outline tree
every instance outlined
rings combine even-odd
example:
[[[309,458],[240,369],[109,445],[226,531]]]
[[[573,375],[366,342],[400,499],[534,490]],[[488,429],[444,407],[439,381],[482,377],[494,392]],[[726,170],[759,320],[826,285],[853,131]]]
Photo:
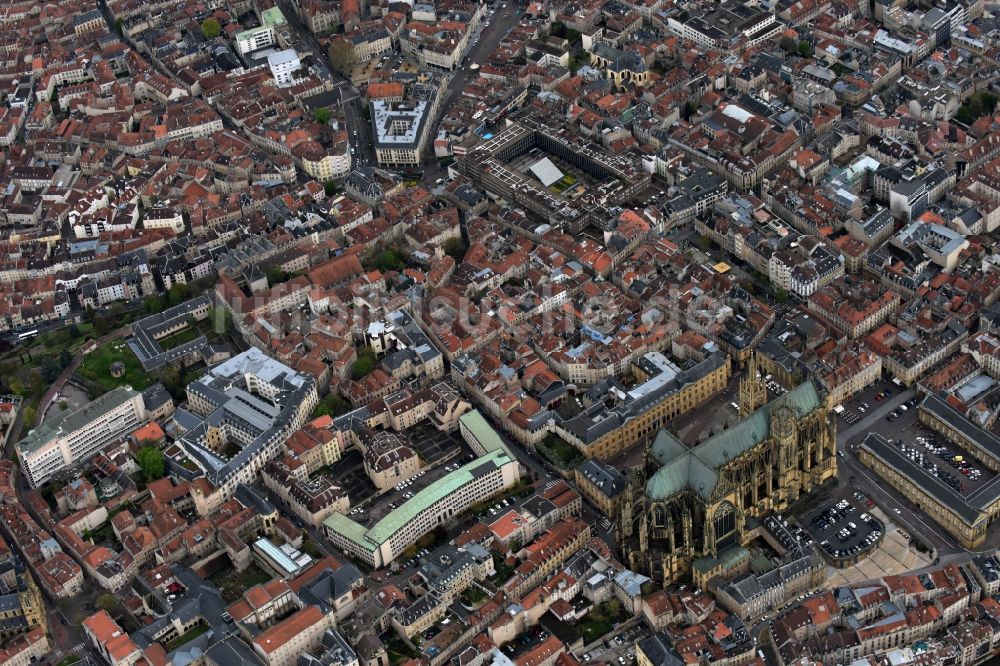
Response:
[[[806,40],[800,40],[798,44],[798,51],[801,56],[805,58],[810,57],[813,53],[813,48],[811,44]]]
[[[328,51],[330,66],[335,70],[343,75],[348,75],[356,62],[353,44],[349,41],[343,38],[339,38],[332,41]]]
[[[979,95],[973,95],[967,103],[973,118],[978,118],[983,114],[984,108],[982,100]]]
[[[151,296],[143,299],[143,310],[149,314],[155,314],[161,312],[163,308],[163,300],[158,296]]]
[[[784,303],[788,297],[788,292],[784,289],[780,288],[775,291],[775,300],[779,303]]]
[[[330,410],[332,416],[339,416],[346,413],[351,410],[351,406],[339,393],[331,393],[325,398],[324,402]]]
[[[58,378],[62,370],[55,356],[47,356],[42,363],[40,374],[45,383],[50,384],[54,383]]]
[[[324,125],[329,122],[332,116],[331,112],[328,108],[321,107],[314,109],[313,116],[316,122]]]
[[[81,337],[81,332],[78,326],[74,323],[69,326],[68,330],[68,334],[71,340],[75,340]]]
[[[791,37],[785,34],[779,41],[779,46],[785,51],[791,53],[797,49],[797,42]]]
[[[117,615],[120,611],[120,604],[117,598],[113,594],[105,593],[98,596],[94,603],[95,608],[105,611],[112,615]]]
[[[324,191],[326,196],[330,197],[337,193],[339,189],[335,181],[329,180],[324,183]]]
[[[273,287],[274,285],[283,283],[290,279],[290,274],[279,266],[273,266],[268,269],[266,274],[269,286]]]
[[[175,306],[189,299],[191,295],[191,289],[186,283],[176,283],[169,288],[168,295],[168,302],[170,306]]]
[[[185,386],[183,382],[183,376],[179,367],[175,365],[171,364],[165,366],[161,372],[161,381],[168,392],[176,399],[183,399],[185,395]]]
[[[369,356],[361,356],[351,367],[352,376],[356,381],[366,376],[374,370],[375,366],[375,359]]]
[[[213,39],[217,37],[221,34],[221,27],[219,23],[215,18],[209,17],[204,20],[201,25],[201,34],[207,39]]]
[[[163,453],[157,448],[150,446],[144,446],[137,450],[136,458],[147,482],[153,481],[163,477],[165,465]]]
[[[446,254],[454,258],[458,262],[464,257],[464,245],[461,237],[454,237],[448,239],[444,244],[443,249]]]
[[[103,336],[111,331],[111,327],[107,320],[102,315],[95,315],[93,321],[95,334],[99,336]]]
[[[979,93],[979,95],[986,112],[992,114],[1000,101],[1000,98],[996,95],[984,90]]]
[[[45,384],[41,371],[32,371],[29,376],[29,382],[32,393],[36,394],[40,394]]]
[[[956,121],[965,125],[971,125],[975,120],[969,107],[965,105],[960,107],[955,116]]]
[[[36,416],[36,408],[29,406],[23,410],[23,425],[30,428],[34,423]]]

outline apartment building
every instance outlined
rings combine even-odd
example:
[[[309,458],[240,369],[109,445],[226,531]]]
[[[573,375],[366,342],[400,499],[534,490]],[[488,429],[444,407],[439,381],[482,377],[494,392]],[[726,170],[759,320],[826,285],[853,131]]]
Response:
[[[334,616],[324,614],[318,606],[307,606],[256,636],[252,642],[253,651],[269,666],[291,666],[296,663],[301,654],[321,648],[323,637],[327,630],[334,628]]]

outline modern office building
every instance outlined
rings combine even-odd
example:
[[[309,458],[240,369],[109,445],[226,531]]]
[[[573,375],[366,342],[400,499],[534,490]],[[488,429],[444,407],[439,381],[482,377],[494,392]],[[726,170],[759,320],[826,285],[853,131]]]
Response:
[[[512,456],[500,437],[477,412],[472,411],[460,418],[460,428],[475,451],[483,451],[481,455],[418,492],[410,499],[368,528],[339,513],[331,514],[324,523],[324,532],[335,546],[376,568],[387,566],[411,545],[419,540],[423,535],[475,505],[485,501],[517,483],[520,477],[519,463]]]
[[[438,100],[436,91],[427,87],[421,92],[416,86],[413,91],[415,97],[403,102],[393,102],[380,99],[374,100],[370,103],[372,122],[374,131],[376,157],[379,165],[407,165],[416,166],[421,163],[421,156],[426,146],[437,110]]]
[[[15,448],[27,481],[33,487],[38,488],[59,472],[85,462],[106,445],[129,434],[145,422],[146,414],[142,394],[127,386],[117,388],[103,395],[77,411],[61,414],[32,430]]]
[[[178,410],[176,417],[191,427],[177,443],[196,468],[177,467],[174,472],[193,478],[202,474],[211,486],[213,492],[206,494],[199,485],[192,493],[200,515],[208,515],[231,496],[240,483],[250,483],[265,464],[281,453],[283,443],[306,422],[318,401],[314,380],[267,356],[257,348],[252,348],[214,367],[187,387],[187,410]]]
[[[276,83],[280,87],[285,87],[290,86],[293,82],[293,73],[297,71],[301,66],[300,60],[297,53],[294,49],[285,49],[268,55],[267,60],[269,68]]]

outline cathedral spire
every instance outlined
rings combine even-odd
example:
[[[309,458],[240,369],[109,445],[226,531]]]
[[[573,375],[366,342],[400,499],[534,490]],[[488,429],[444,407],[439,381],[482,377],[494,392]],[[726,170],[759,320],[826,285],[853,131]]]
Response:
[[[758,366],[755,352],[752,352],[744,376],[740,379],[739,392],[739,414],[741,418],[745,418],[767,403],[767,390],[763,375]]]

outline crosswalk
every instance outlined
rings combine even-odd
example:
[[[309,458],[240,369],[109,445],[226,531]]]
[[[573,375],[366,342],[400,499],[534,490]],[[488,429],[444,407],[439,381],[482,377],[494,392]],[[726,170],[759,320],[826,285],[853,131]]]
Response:
[[[85,648],[85,643],[81,641],[75,645],[68,647],[62,647],[58,648],[49,654],[49,657],[54,663],[58,663],[64,655],[72,655]]]

